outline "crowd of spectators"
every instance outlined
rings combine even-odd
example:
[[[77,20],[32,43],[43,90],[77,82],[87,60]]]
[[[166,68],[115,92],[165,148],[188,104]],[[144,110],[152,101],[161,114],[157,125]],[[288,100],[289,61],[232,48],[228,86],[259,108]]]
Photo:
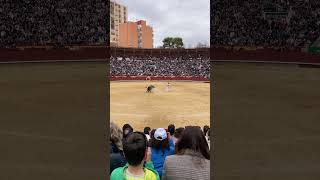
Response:
[[[211,7],[212,11],[211,16],[212,25],[211,32],[211,46],[245,46],[269,48],[300,49],[309,45],[315,41],[320,35],[320,1],[316,0],[249,0],[245,1],[237,0],[216,0],[211,2]]]
[[[152,129],[149,127],[145,127],[143,132],[134,131],[134,129],[128,124],[123,125],[122,131],[114,122],[111,121],[110,126],[110,180],[125,179],[166,180],[182,180],[186,179],[195,180],[209,180],[210,172],[210,156],[209,152],[210,146],[210,126],[204,126],[202,130],[199,126],[191,126],[181,127],[176,129],[174,124],[170,124],[167,129],[161,128]]]
[[[111,57],[110,66],[110,70],[111,76],[162,76],[188,77],[186,76],[193,77],[199,77],[210,78],[210,59],[207,57],[197,56],[199,57],[183,56],[177,57],[143,57],[145,58],[139,57]]]
[[[109,17],[108,19],[109,8],[107,8],[107,1],[95,0],[63,0],[59,1],[43,0],[34,0],[12,1],[4,0],[6,1],[1,1],[0,12],[0,47],[5,48],[3,47],[30,46],[40,46],[49,45],[56,46],[75,45],[99,45],[107,43],[108,37],[107,29],[109,25]]]

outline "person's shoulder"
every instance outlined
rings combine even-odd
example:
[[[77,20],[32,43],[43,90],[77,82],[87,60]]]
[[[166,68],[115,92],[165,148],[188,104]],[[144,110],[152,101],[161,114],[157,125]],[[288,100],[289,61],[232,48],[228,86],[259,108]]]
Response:
[[[158,173],[148,170],[146,170],[145,174],[146,172],[145,176],[145,180],[160,180],[160,177]]]
[[[155,170],[152,162],[147,162],[145,165],[145,169],[144,167],[147,176],[145,176],[149,178],[147,179],[154,180],[160,180],[160,177],[157,171]]]
[[[175,162],[189,160],[193,160],[195,157],[188,155],[178,155],[174,154],[176,155],[170,155],[166,157],[166,161],[169,163],[171,162]],[[209,160],[202,158],[201,159],[205,162],[209,162],[210,164],[210,160]],[[197,156],[196,158],[198,158]]]
[[[114,161],[121,162],[122,163],[127,162],[124,156],[120,153],[111,153],[110,156],[110,161]]]
[[[147,161],[144,165],[145,168],[150,169],[154,169],[153,163],[150,161],[148,163]]]
[[[179,159],[180,159],[179,155],[170,155],[168,156],[167,156],[165,160],[167,162],[165,163],[169,163],[176,162],[178,158]]]
[[[110,179],[113,180],[117,180],[122,178],[119,178],[123,176],[123,168],[125,167],[121,167],[114,169],[111,174]]]

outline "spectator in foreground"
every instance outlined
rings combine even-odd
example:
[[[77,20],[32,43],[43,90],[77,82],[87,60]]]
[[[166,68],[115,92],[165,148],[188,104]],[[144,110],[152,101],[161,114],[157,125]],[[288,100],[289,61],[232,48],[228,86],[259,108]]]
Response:
[[[148,142],[150,139],[150,134],[151,128],[149,127],[145,127],[144,130],[144,134],[146,135]]]
[[[131,125],[129,124],[124,124],[122,129],[123,133],[123,138],[125,139],[128,134],[134,131],[133,130],[133,129]]]
[[[154,137],[154,132],[155,134],[156,129],[152,129],[150,132],[150,134],[149,144],[148,144],[150,148],[151,146],[151,142],[153,138],[151,137]]]
[[[207,134],[210,128],[208,125],[206,125],[203,127],[203,131],[205,135],[206,137],[207,135]]]
[[[147,138],[146,137],[143,133],[137,132],[133,132],[129,134],[128,134],[126,138],[123,143],[123,147],[125,156],[128,162],[128,164],[123,167],[120,167],[114,170],[111,175],[111,180],[160,180],[158,173],[154,170],[152,162],[150,162],[150,154],[148,154],[147,142]],[[147,161],[146,163],[144,162]]]
[[[169,136],[169,140],[173,140],[174,142],[173,138],[174,139],[175,126],[172,124],[171,123],[168,127]]]
[[[203,127],[203,132],[207,141],[207,142],[210,150],[210,138],[209,140],[210,127],[206,125]]]
[[[191,126],[186,127],[181,136],[181,139],[177,143],[175,147],[175,155],[168,156],[165,161],[163,171],[162,180],[183,180],[187,179],[192,180],[210,180],[210,157],[208,145],[205,138],[203,133],[199,127]]]
[[[110,124],[110,174],[115,169],[119,167],[123,167],[127,162],[125,158],[123,153],[122,138],[122,132],[120,128],[115,124],[111,121]]]
[[[180,139],[181,135],[184,130],[184,128],[182,127],[178,128],[175,130],[175,132],[173,138],[173,143],[176,144],[179,139]]]
[[[209,148],[210,151],[210,128],[207,134],[207,141]]]
[[[167,156],[175,154],[174,153],[174,144],[169,142],[168,135],[165,129],[163,128],[159,128],[157,129],[156,129],[153,136],[151,136],[150,144],[151,148],[151,160],[157,172],[159,173],[160,177],[162,176],[163,166],[163,164]]]

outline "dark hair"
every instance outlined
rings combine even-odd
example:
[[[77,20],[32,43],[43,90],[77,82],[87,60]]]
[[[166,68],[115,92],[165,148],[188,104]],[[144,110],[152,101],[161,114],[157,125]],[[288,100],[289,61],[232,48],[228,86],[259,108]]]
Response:
[[[144,130],[144,134],[148,134],[149,135],[151,128],[149,127],[145,127]]]
[[[136,166],[140,165],[143,160],[144,160],[145,154],[147,147],[147,140],[146,136],[142,133],[138,132],[133,132],[129,134],[128,134],[127,138],[124,140],[123,145],[123,150],[125,157],[128,162],[129,165]]]
[[[205,125],[203,128],[204,135],[206,135],[210,128],[208,125]]]
[[[181,137],[175,146],[175,154],[180,154],[180,155],[184,154],[185,150],[189,149],[190,150],[201,153],[203,157],[209,160],[210,160],[209,148],[205,137],[203,132],[201,131],[200,127],[194,126],[187,126],[184,130],[181,135]]]
[[[175,130],[175,126],[172,124],[171,123],[168,127],[168,131],[172,137],[173,133],[174,135]]]
[[[151,143],[153,136],[154,138],[154,134],[156,130],[157,129],[152,129],[150,132],[150,138],[148,143],[149,147],[151,147]]]
[[[182,128],[181,126],[180,128],[178,128],[175,130],[174,137],[178,139],[182,136],[181,135],[184,130],[183,126]]]
[[[129,124],[124,124],[122,130],[124,131],[125,129],[129,129],[128,128],[133,130],[132,126]]]
[[[170,148],[169,139],[167,138],[163,140],[160,141],[160,140],[155,139],[154,134],[156,130],[157,129],[153,129],[150,133],[150,135],[149,146],[154,148],[157,149],[168,149]]]
[[[133,132],[133,130],[132,126],[128,124],[124,124],[122,129],[123,133],[123,138],[126,138],[129,133]],[[127,133],[126,131],[127,129]]]

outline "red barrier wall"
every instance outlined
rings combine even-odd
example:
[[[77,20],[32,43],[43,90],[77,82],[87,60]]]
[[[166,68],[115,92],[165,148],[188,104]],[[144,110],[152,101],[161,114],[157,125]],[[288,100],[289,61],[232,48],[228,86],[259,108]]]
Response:
[[[209,79],[201,77],[151,77],[151,80],[170,80],[187,81],[210,81]],[[110,79],[110,81],[119,81],[138,80],[146,80],[147,76],[111,76]]]

